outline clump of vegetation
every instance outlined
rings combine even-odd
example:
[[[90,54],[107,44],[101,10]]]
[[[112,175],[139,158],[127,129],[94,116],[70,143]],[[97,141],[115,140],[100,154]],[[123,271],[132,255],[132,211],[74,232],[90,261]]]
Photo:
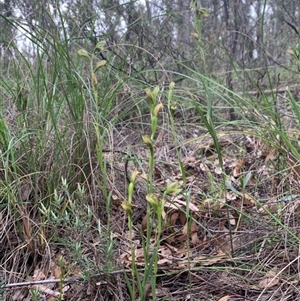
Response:
[[[31,21],[26,25],[13,15],[14,7],[8,0],[0,4],[1,20],[5,33],[1,42],[4,46],[0,85],[1,108],[0,125],[0,295],[3,300],[218,300],[295,300],[300,296],[296,286],[299,270],[299,198],[300,154],[298,125],[300,120],[297,92],[292,85],[298,76],[299,58],[297,36],[284,52],[288,55],[276,65],[270,62],[268,51],[274,42],[259,35],[265,32],[275,33],[262,20],[272,18],[272,3],[267,1],[252,9],[252,17],[257,19],[257,45],[253,39],[253,25],[247,17],[244,25],[250,32],[240,32],[241,14],[246,14],[247,3],[226,4],[220,13],[234,28],[233,35],[220,29],[210,36],[202,29],[221,24],[210,13],[218,7],[201,8],[195,0],[182,11],[172,13],[166,4],[165,13],[154,18],[152,6],[131,2],[114,5],[122,20],[103,1],[98,3],[103,11],[101,18],[87,13],[95,11],[93,6],[74,7],[70,2],[68,11],[63,5],[52,6],[39,12],[38,5],[28,17]],[[79,26],[74,20],[79,8],[86,21]],[[282,20],[297,32],[297,28],[282,16],[276,16]],[[108,24],[104,35],[101,23],[102,18]],[[234,23],[230,23],[229,12],[235,16]],[[22,39],[15,39],[16,32],[22,34]],[[19,14],[29,9],[25,4]],[[127,30],[122,28],[122,22],[126,22]]]

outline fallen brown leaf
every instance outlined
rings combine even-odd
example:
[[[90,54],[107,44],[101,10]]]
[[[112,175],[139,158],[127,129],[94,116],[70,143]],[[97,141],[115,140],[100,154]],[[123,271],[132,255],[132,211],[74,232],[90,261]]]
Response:
[[[235,177],[239,177],[240,173],[241,175],[241,170],[244,164],[244,159],[241,159],[237,160],[235,168],[233,170],[233,176]]]
[[[176,196],[172,201],[172,203],[166,203],[165,207],[169,208],[170,209],[177,209],[177,210],[181,208],[185,208],[187,207],[187,203],[186,200],[181,200],[182,196]],[[194,212],[198,212],[199,210],[199,208],[195,205],[190,202],[189,201],[188,206],[190,211]]]
[[[280,280],[279,277],[274,277],[276,276],[278,271],[277,268],[272,268],[274,269],[269,270],[265,275],[263,279],[262,278],[258,285],[261,288],[269,288],[274,286],[278,284]]]
[[[219,299],[218,301],[227,301],[233,296],[228,295],[226,296],[225,296]]]

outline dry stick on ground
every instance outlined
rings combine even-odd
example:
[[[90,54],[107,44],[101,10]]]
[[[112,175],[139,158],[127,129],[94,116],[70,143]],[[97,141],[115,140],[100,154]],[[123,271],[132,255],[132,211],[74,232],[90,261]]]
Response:
[[[23,282],[7,284],[0,286],[0,289],[4,289],[16,287],[25,286],[31,286],[41,284],[58,283],[62,282],[67,284],[68,283],[80,282],[84,280],[83,279],[79,277],[72,277],[64,280],[58,279],[48,279],[44,280],[32,281]],[[118,270],[107,273],[113,275],[114,274],[118,274],[126,272],[131,272],[131,270],[127,269],[129,270]],[[106,274],[106,273],[100,273],[102,274],[91,275],[90,279],[91,278],[102,276]]]
[[[30,286],[42,284],[57,283],[63,282],[66,283],[71,283],[78,282],[81,280],[78,278],[69,278],[64,280],[58,279],[52,279],[33,281],[23,282],[7,284],[2,286],[0,286],[0,289],[4,289],[17,287],[24,286]]]

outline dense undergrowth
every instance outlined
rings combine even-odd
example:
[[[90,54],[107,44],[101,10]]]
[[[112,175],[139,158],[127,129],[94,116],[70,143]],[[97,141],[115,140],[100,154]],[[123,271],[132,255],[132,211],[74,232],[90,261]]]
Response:
[[[14,45],[15,58],[9,62],[9,67],[0,79],[1,110],[0,121],[0,230],[0,295],[3,300],[267,300],[297,300],[299,296],[298,284],[299,266],[299,133],[297,129],[300,118],[298,103],[288,88],[284,96],[276,91],[276,84],[269,82],[272,93],[267,94],[260,90],[256,96],[234,92],[209,75],[186,68],[183,85],[172,82],[151,86],[137,78],[117,71],[111,66],[114,58],[102,40],[90,52],[80,47],[73,53],[67,37],[54,38],[49,35],[45,39],[43,30],[34,36],[24,27],[25,35],[34,41],[36,57],[30,60]],[[106,52],[107,60],[100,59],[99,52]]]

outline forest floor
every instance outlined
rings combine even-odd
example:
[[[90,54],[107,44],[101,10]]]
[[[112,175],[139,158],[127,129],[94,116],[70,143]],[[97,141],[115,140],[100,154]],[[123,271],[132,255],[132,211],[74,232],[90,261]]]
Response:
[[[24,204],[15,204],[26,237],[19,238],[12,226],[14,217],[2,208],[1,219],[3,236],[1,259],[1,268],[9,284],[3,286],[3,300],[133,300],[127,283],[138,286],[138,279],[148,279],[142,286],[146,300],[160,300],[214,300],[218,301],[259,300],[300,300],[299,284],[299,243],[300,209],[299,162],[282,140],[269,135],[260,135],[252,129],[233,127],[216,127],[217,144],[208,132],[192,126],[176,128],[176,136],[162,126],[158,132],[154,146],[154,159],[153,191],[160,202],[164,197],[164,190],[172,183],[179,183],[182,190],[177,196],[167,195],[162,214],[162,231],[158,237],[158,222],[152,212],[147,211],[147,182],[143,175],[148,173],[149,153],[137,129],[114,129],[112,143],[102,153],[106,168],[104,179],[99,159],[91,158],[90,176],[87,180],[87,193],[83,193],[76,204],[66,190],[58,199],[66,198],[59,210],[65,213],[65,207],[71,210],[60,218],[49,215],[46,223],[39,219],[38,212],[46,214],[47,210],[37,202],[33,201],[34,196],[22,186],[20,193]],[[134,171],[138,171],[132,202],[132,212],[133,228],[129,232],[128,213],[124,207],[130,178]],[[152,255],[158,244],[156,286],[148,274]],[[288,132],[291,141],[299,138],[299,134],[296,130]],[[275,139],[280,146],[272,146]],[[141,292],[135,287],[137,295]],[[133,273],[133,261],[136,269]]]
[[[297,160],[289,154],[273,149],[257,137],[252,136],[245,131],[219,128],[218,138],[223,160],[223,167],[221,166],[213,139],[206,133],[196,133],[177,142],[165,141],[163,133],[156,142],[154,186],[156,195],[162,199],[162,188],[175,181],[180,183],[183,188],[181,194],[167,199],[163,213],[164,227],[160,239],[157,282],[156,289],[156,300],[206,300],[227,301],[250,300],[297,300],[300,295],[298,287],[299,247],[297,240],[299,234],[300,192]],[[112,202],[109,213],[103,214],[101,223],[107,227],[105,220],[109,222],[114,251],[109,259],[106,252],[97,248],[101,243],[98,232],[90,231],[80,236],[82,247],[82,254],[89,262],[96,262],[100,271],[91,277],[87,286],[79,282],[65,286],[64,300],[130,300],[124,273],[130,278],[132,265],[132,247],[134,247],[135,263],[143,279],[145,270],[145,233],[149,219],[146,213],[146,181],[141,178],[137,180],[133,203],[133,242],[129,238],[127,215],[121,205],[126,196],[127,180],[125,174],[129,175],[137,168],[141,174],[147,169],[147,153],[144,147],[133,140],[131,145],[137,145],[130,150],[135,156],[129,163],[116,153],[113,159],[109,159],[112,165],[108,175],[112,197]],[[68,273],[72,277],[77,277],[85,272],[71,257],[67,259],[68,249],[61,246],[55,249],[56,259],[62,253],[71,266]],[[150,258],[156,242],[157,234],[155,222],[151,221]],[[153,300],[150,281],[145,287],[147,300]],[[177,157],[180,152],[184,175],[178,166]],[[76,233],[70,234],[70,240],[77,241]],[[279,172],[283,163],[287,167],[285,172]],[[127,137],[135,137],[130,132]]]

